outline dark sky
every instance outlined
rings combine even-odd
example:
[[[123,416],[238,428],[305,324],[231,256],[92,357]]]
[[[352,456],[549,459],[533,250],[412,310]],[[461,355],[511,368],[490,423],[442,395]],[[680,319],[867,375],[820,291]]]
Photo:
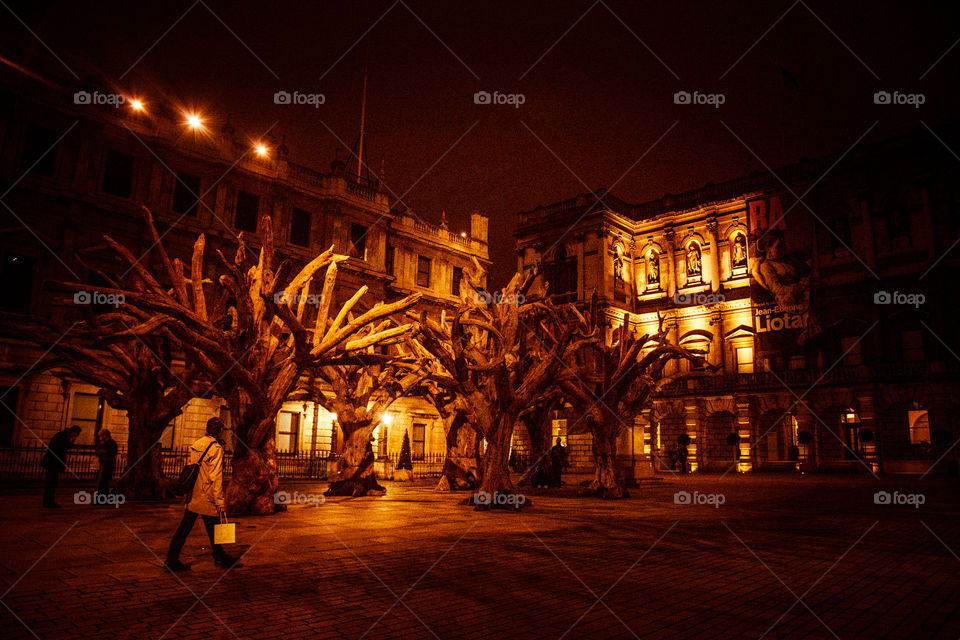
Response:
[[[372,168],[384,160],[388,185],[422,218],[435,221],[445,208],[452,229],[466,228],[469,212],[477,207],[490,216],[494,283],[500,284],[515,266],[512,235],[518,211],[606,186],[626,201],[641,201],[823,153],[846,150],[878,121],[864,142],[957,118],[960,57],[960,24],[946,2],[638,2],[628,1],[462,2],[405,0],[401,2],[127,2],[12,2],[4,13],[2,55],[25,65],[69,76],[47,47],[80,76],[94,71],[150,101],[172,100],[195,105],[214,120],[231,114],[239,132],[256,137],[278,120],[274,133],[286,136],[294,160],[325,170],[336,151],[346,152],[331,131],[351,146],[357,134],[364,63],[369,67],[367,130]],[[322,107],[274,105],[277,90],[325,94]],[[923,106],[873,104],[877,90],[924,94]],[[473,94],[478,91],[524,94],[524,105],[474,105]],[[724,94],[722,106],[673,104],[675,91]]]

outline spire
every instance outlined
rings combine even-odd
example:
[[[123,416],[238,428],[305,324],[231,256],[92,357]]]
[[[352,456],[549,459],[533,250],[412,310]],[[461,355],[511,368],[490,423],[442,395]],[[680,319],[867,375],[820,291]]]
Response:
[[[365,113],[366,103],[367,81],[367,67],[365,63],[364,72],[361,111],[360,128],[358,141],[357,162],[357,174],[358,181],[361,176],[363,161],[365,141]]]

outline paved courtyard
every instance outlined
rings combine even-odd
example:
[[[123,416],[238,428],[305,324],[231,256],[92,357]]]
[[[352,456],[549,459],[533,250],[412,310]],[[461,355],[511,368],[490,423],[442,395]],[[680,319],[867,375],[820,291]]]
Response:
[[[534,505],[520,513],[481,513],[456,504],[461,496],[434,493],[428,485],[390,485],[385,498],[332,499],[319,507],[296,505],[272,517],[238,519],[236,553],[244,552],[244,567],[225,572],[214,569],[199,523],[190,537],[183,557],[195,570],[176,576],[161,568],[161,561],[181,508],[175,502],[99,507],[72,504],[72,489],[61,490],[62,511],[41,512],[39,490],[3,491],[0,523],[0,637],[9,638],[762,638],[957,638],[960,633],[960,501],[956,479],[883,479],[836,476],[754,476],[723,477],[689,476],[634,490],[631,499],[614,503],[573,498],[573,489],[529,493]],[[289,485],[285,491],[320,492],[320,485]],[[877,491],[887,491],[893,504],[874,504]]]

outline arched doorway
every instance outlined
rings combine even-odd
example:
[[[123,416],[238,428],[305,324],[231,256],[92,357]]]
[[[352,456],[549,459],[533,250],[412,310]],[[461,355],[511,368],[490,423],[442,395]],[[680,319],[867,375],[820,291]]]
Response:
[[[794,415],[779,409],[771,409],[762,414],[759,424],[756,458],[765,466],[790,468],[795,467],[799,460],[799,449],[797,445],[798,424]]]

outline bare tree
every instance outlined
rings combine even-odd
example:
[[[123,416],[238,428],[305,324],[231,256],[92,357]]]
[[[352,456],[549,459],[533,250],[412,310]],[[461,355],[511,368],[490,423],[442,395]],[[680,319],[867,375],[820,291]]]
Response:
[[[158,442],[164,431],[190,399],[207,391],[210,385],[201,379],[201,371],[191,353],[175,359],[173,341],[161,333],[141,338],[124,332],[136,319],[123,313],[95,314],[85,306],[87,319],[65,326],[41,318],[4,314],[0,319],[0,335],[32,343],[44,351],[33,371],[49,371],[61,377],[71,377],[100,388],[98,394],[114,409],[126,412],[128,421],[128,443],[126,469],[116,481],[118,488],[134,499],[155,499],[169,494],[169,482],[162,471],[162,451]]]
[[[367,331],[369,325],[380,327],[383,319],[409,308],[419,300],[419,293],[390,304],[379,303],[355,319],[349,313],[368,288],[363,286],[335,314],[331,314],[338,263],[347,257],[335,255],[332,248],[319,254],[289,279],[284,277],[286,263],[277,264],[270,217],[261,219],[262,244],[256,264],[250,261],[243,236],[232,261],[218,251],[224,272],[210,287],[215,295],[210,305],[202,281],[205,239],[201,233],[194,245],[189,278],[181,261],[169,258],[148,210],[144,207],[155,248],[160,256],[168,286],[163,286],[130,251],[107,236],[107,242],[144,283],[144,291],[106,290],[124,295],[127,304],[151,315],[128,331],[141,337],[165,331],[198,353],[198,362],[230,406],[231,426],[236,441],[227,500],[230,513],[268,514],[274,510],[273,498],[278,484],[274,433],[276,415],[307,368],[340,362],[347,354],[398,341],[417,327],[411,324]],[[313,279],[325,268],[316,314],[307,313]]]
[[[515,275],[508,285],[494,297],[479,290],[481,268],[476,263],[473,270],[468,270],[461,284],[461,303],[450,319],[442,316],[439,322],[420,316],[421,332],[418,340],[423,349],[437,359],[436,382],[454,396],[454,408],[463,412],[466,420],[486,442],[480,472],[479,497],[516,493],[510,477],[508,462],[511,440],[522,413],[543,402],[553,393],[554,379],[562,361],[578,348],[582,338],[578,326],[564,321],[557,310],[545,296],[546,284],[535,271]]]
[[[558,377],[558,383],[566,399],[580,416],[577,421],[591,434],[595,473],[594,478],[583,494],[613,499],[626,496],[622,474],[616,463],[617,439],[641,412],[652,405],[654,399],[664,386],[684,375],[678,372],[671,376],[664,373],[669,362],[676,360],[704,363],[703,356],[668,342],[661,317],[657,334],[641,336],[629,328],[629,314],[625,313],[616,339],[607,342],[603,337],[605,329],[595,295],[586,318],[571,306],[583,333],[599,336],[597,340],[582,344]]]
[[[378,350],[372,345],[362,352],[352,353],[333,365],[311,367],[308,376],[293,397],[313,400],[337,416],[337,420],[344,434],[344,448],[338,459],[336,476],[332,479],[326,495],[382,495],[386,489],[378,484],[374,466],[374,453],[371,446],[373,433],[383,422],[383,417],[389,407],[398,399],[408,394],[423,381],[430,367],[429,358],[405,356],[401,353],[387,353],[385,347]],[[356,340],[384,332],[392,322],[384,320],[379,326],[369,324],[357,331]],[[330,393],[324,393],[324,386]]]

